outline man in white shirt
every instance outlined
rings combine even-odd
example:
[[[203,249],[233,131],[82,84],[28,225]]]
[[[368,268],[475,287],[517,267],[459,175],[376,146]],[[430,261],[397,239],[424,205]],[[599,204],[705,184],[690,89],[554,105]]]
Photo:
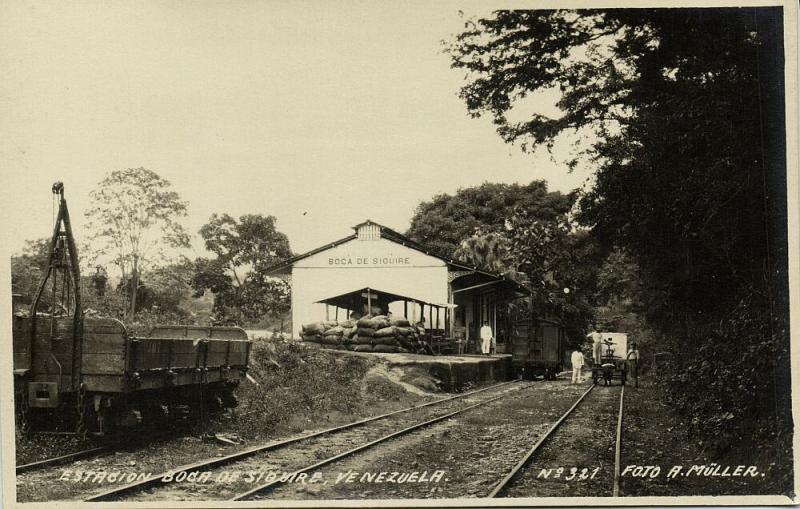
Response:
[[[640,354],[636,343],[634,341],[630,346],[626,358],[627,369],[629,377],[633,378],[634,382],[636,388],[638,388],[638,366],[640,358]]]
[[[582,376],[582,368],[585,362],[583,354],[578,346],[576,347],[571,356],[571,362],[573,370],[572,373],[572,384],[579,383],[583,381]]]
[[[594,364],[599,366],[601,364],[602,350],[603,343],[602,342],[602,336],[597,330],[596,326],[592,325],[592,331],[586,336],[591,339],[593,343],[593,360]]]
[[[482,326],[480,330],[481,346],[481,352],[485,355],[489,355],[491,347],[491,343],[493,338],[493,332],[487,321],[484,321]]]

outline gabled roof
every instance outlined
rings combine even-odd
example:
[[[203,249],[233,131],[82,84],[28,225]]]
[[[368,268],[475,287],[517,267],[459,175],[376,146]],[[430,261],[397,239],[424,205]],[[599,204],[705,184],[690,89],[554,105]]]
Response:
[[[283,273],[286,269],[291,267],[296,262],[324,251],[358,238],[356,234],[353,234],[335,241],[302,254],[296,255],[267,269],[267,274],[274,274]]]
[[[421,252],[427,255],[441,260],[447,263],[449,268],[460,269],[500,279],[505,279],[504,275],[481,270],[475,266],[471,266],[455,260],[451,258],[444,257],[430,251],[429,249],[404,235],[392,229],[368,219],[352,227],[356,232],[360,226],[373,225],[379,228],[381,237],[404,246]],[[268,274],[272,274],[283,273],[295,263],[301,260],[358,238],[356,233],[302,254],[295,256],[268,269]]]

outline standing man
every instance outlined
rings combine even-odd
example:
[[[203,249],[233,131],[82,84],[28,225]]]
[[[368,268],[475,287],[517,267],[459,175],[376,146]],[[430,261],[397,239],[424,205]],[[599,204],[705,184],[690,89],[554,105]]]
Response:
[[[581,351],[579,346],[576,346],[571,356],[572,372],[572,384],[579,383],[583,381],[582,376],[582,368],[584,364],[584,357]]]
[[[626,357],[627,368],[628,376],[632,377],[634,381],[634,387],[638,389],[638,365],[640,354],[636,343],[634,341],[631,345]]]
[[[594,365],[600,365],[602,356],[602,336],[597,330],[596,325],[592,324],[591,331],[586,337],[591,339],[593,344],[593,361]]]
[[[483,325],[480,330],[481,346],[481,352],[485,355],[489,355],[491,347],[493,336],[493,332],[491,328],[488,323],[488,321],[484,320]]]

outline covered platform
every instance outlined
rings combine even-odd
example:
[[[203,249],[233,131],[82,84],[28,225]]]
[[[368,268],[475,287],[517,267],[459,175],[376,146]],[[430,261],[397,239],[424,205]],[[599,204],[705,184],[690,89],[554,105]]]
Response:
[[[440,340],[449,337],[450,327],[449,327],[451,311],[457,306],[453,304],[439,304],[427,302],[418,298],[406,296],[369,287],[365,287],[338,295],[320,300],[315,303],[326,305],[325,320],[336,320],[357,319],[367,314],[377,315],[388,314],[405,317],[411,324],[422,324],[429,335]],[[344,316],[339,312],[343,310]]]

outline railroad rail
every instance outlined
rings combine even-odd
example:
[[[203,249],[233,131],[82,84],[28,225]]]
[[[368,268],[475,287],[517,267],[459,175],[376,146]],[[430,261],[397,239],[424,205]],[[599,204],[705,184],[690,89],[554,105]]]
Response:
[[[297,444],[313,438],[328,435],[362,426],[369,423],[395,416],[465,398],[491,390],[518,384],[518,380],[504,382],[479,389],[428,402],[319,431],[257,446],[222,457],[208,459],[171,469],[142,480],[117,487],[92,496],[83,501],[90,502],[119,500],[150,487],[165,483],[161,481],[166,478],[173,478],[180,473],[218,467],[249,458],[258,454],[282,448],[293,444]],[[316,463],[301,469],[297,473],[309,471],[376,445],[390,439],[413,431],[505,397],[509,392],[505,393],[441,416],[408,427]],[[269,483],[239,495],[231,500],[241,500],[263,492],[277,483]]]
[[[529,464],[534,456],[548,439],[567,419],[597,385],[593,383],[576,401],[547,431],[528,451],[525,455],[494,487],[487,497],[492,498],[502,498],[514,481]],[[614,463],[614,476],[612,492],[612,497],[618,497],[620,492],[620,472],[624,394],[624,384],[620,393],[618,414],[616,428]]]
[[[16,471],[17,475],[24,473],[64,464],[81,459],[103,455],[109,453],[113,450],[111,446],[101,446],[63,455],[17,466]]]
[[[45,469],[51,467],[67,464],[71,462],[88,458],[94,458],[106,455],[116,451],[124,445],[118,440],[113,442],[79,451],[17,466],[15,471],[17,475]],[[147,434],[147,442],[150,443],[164,438],[168,438],[181,435],[174,430],[151,433]],[[124,444],[125,448],[131,444]],[[64,433],[70,435],[74,435],[71,433]]]

